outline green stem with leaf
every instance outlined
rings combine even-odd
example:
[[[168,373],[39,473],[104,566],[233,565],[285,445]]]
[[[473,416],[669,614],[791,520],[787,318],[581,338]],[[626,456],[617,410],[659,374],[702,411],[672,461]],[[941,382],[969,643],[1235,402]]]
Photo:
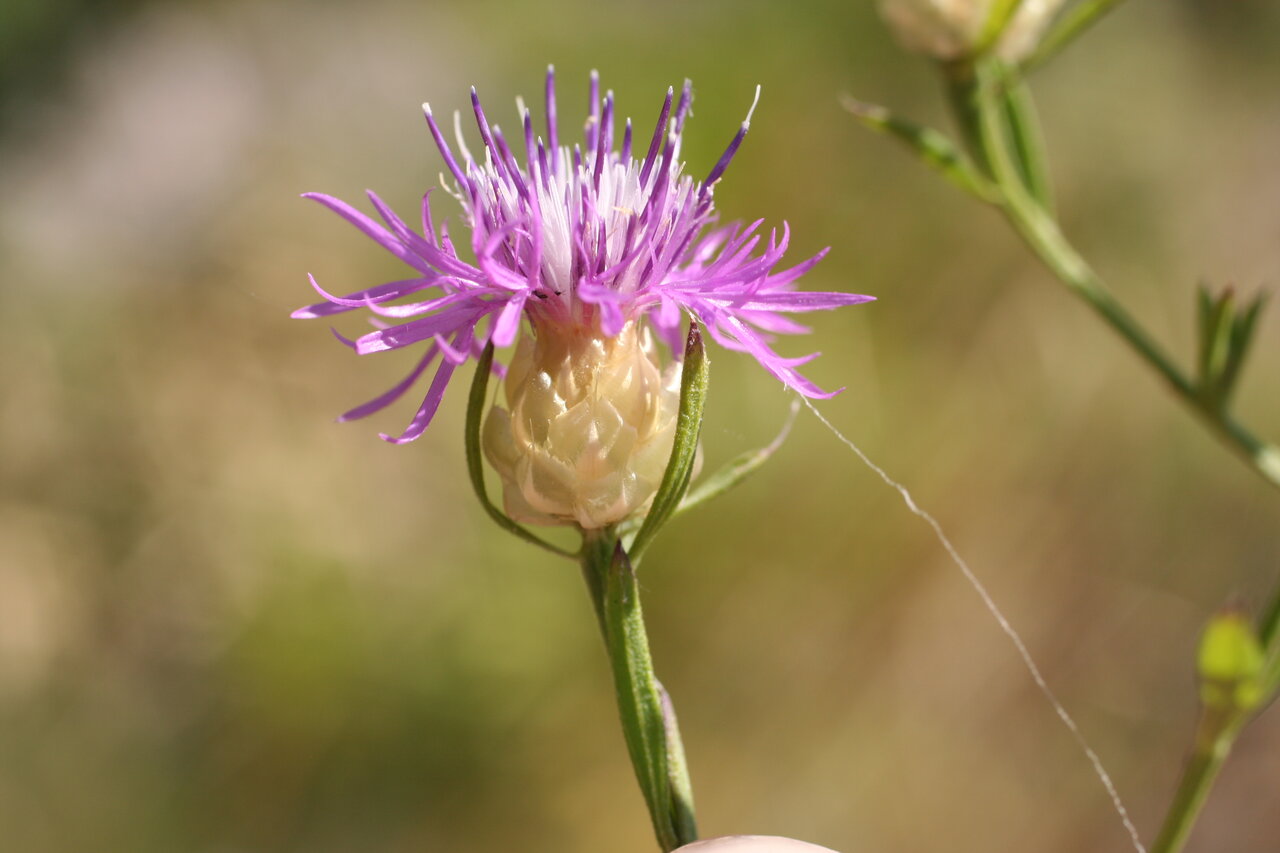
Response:
[[[976,103],[979,115],[964,124],[977,127],[977,137],[971,142],[981,151],[999,195],[1000,208],[1023,239],[1049,269],[1164,379],[1169,388],[1211,428],[1223,443],[1247,463],[1253,471],[1274,487],[1280,488],[1280,449],[1256,437],[1221,407],[1206,405],[1206,391],[1200,382],[1189,377],[1111,293],[1101,278],[1065,237],[1051,213],[1036,199],[1024,176],[1043,172],[1043,156],[1036,141],[1038,133],[1028,97],[1021,93],[1021,83],[996,61],[978,62],[971,78],[954,81],[953,85],[976,89],[976,97],[970,96],[966,103]]]
[[[1198,669],[1202,710],[1194,745],[1162,827],[1150,853],[1177,853],[1184,848],[1212,788],[1241,730],[1276,693],[1280,651],[1276,644],[1274,625],[1265,624],[1261,633],[1242,614],[1226,611],[1214,616],[1206,627],[1198,654]]]
[[[624,739],[662,851],[670,851],[697,839],[692,790],[673,706],[654,672],[645,629],[635,571],[614,530],[585,532],[581,562],[583,574],[597,615],[613,675]]]
[[[1043,148],[1032,103],[1019,72],[991,56],[944,64],[951,102],[969,158],[941,132],[911,124],[881,107],[847,99],[844,106],[868,127],[895,137],[954,184],[999,209],[1043,264],[1133,350],[1220,440],[1268,484],[1280,489],[1280,448],[1258,438],[1230,414],[1227,404],[1242,365],[1262,304],[1261,298],[1237,312],[1230,291],[1215,299],[1203,290],[1200,297],[1199,374],[1185,373],[1129,311],[1114,297],[1099,275],[1067,239],[1054,216]],[[1259,659],[1267,663],[1258,678],[1258,704],[1238,703],[1225,709],[1206,704],[1192,752],[1152,853],[1179,853],[1237,737],[1259,707],[1274,699],[1280,686],[1280,591],[1278,587],[1264,608],[1255,633]],[[1055,27],[1023,70],[1045,61],[1120,0],[1089,0]]]
[[[972,142],[981,152],[999,193],[1001,210],[1043,263],[1164,379],[1168,387],[1233,451],[1270,485],[1280,488],[1280,450],[1259,439],[1230,416],[1224,404],[1246,349],[1259,302],[1240,319],[1246,335],[1231,352],[1232,371],[1212,373],[1203,369],[1198,380],[1187,375],[1111,293],[1097,273],[1063,235],[1034,176],[1043,175],[1043,156],[1031,103],[1019,78],[995,60],[979,61],[972,77],[957,84],[977,88],[967,103],[977,103],[977,136]],[[1205,707],[1192,752],[1152,853],[1176,853],[1182,849],[1218,775],[1249,716],[1248,711]],[[1230,342],[1229,338],[1214,332],[1201,337],[1202,354],[1211,351],[1218,341]],[[1276,590],[1270,610],[1280,607],[1280,589]],[[1202,316],[1212,317],[1214,306],[1202,310]],[[1216,309],[1220,315],[1228,303],[1224,300]]]
[[[691,323],[682,363],[680,404],[677,412],[672,451],[662,480],[641,525],[625,546],[618,529],[584,530],[580,561],[608,652],[625,741],[659,844],[665,852],[697,840],[692,790],[673,704],[655,674],[644,625],[634,564],[665,523],[675,515],[688,490],[697,450],[709,378],[709,364],[698,324]]]
[[[1148,853],[1175,853],[1182,850],[1234,743],[1238,728],[1221,732],[1204,731],[1213,725],[1202,720],[1196,739],[1196,744],[1184,768],[1182,776],[1159,835]]]

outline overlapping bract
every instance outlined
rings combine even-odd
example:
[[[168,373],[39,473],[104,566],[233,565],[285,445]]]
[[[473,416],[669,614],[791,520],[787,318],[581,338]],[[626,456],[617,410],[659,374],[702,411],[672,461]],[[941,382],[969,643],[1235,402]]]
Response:
[[[427,347],[408,377],[380,396],[342,415],[342,421],[363,417],[394,403],[435,364],[435,372],[417,415],[400,437],[382,436],[398,444],[416,439],[428,426],[458,365],[477,355],[489,341],[502,348],[513,342],[526,315],[541,335],[584,326],[613,337],[630,321],[646,321],[679,354],[685,313],[698,318],[721,345],[750,354],[784,384],[809,397],[830,397],[795,369],[817,355],[785,359],[769,343],[773,334],[809,331],[785,315],[868,302],[872,297],[838,292],[799,292],[794,283],[825,255],[825,251],[795,266],[775,271],[789,245],[789,227],[763,234],[761,221],[714,228],[713,190],[748,132],[750,113],[718,162],[701,183],[686,175],[679,156],[684,123],[690,112],[692,90],[687,81],[678,99],[670,88],[644,153],[634,157],[632,126],[627,119],[619,142],[615,137],[615,105],[611,91],[601,97],[597,76],[591,75],[588,118],[582,143],[562,146],[558,135],[554,75],[549,69],[546,82],[546,140],[536,136],[530,111],[521,107],[523,165],[497,126],[490,125],[473,89],[473,110],[484,149],[482,161],[468,151],[456,116],[457,155],[446,140],[428,105],[425,118],[453,181],[447,190],[462,203],[475,263],[462,259],[445,225],[434,226],[428,193],[423,199],[419,234],[370,191],[368,195],[380,223],[337,198],[317,193],[305,194],[342,216],[417,272],[416,276],[337,297],[312,284],[326,300],[293,312],[296,318],[322,317],[357,309],[371,311],[377,329],[355,340],[338,337],[359,354],[423,345]]]

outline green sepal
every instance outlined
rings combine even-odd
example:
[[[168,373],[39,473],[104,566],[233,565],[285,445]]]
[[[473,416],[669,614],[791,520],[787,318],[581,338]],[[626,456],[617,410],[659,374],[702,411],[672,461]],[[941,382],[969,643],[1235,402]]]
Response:
[[[845,96],[841,100],[843,107],[868,128],[895,138],[917,155],[921,161],[938,172],[956,186],[985,202],[994,202],[999,198],[996,190],[974,167],[958,146],[941,131],[912,123],[893,114],[887,108]]]
[[[642,525],[631,541],[628,550],[631,562],[638,563],[643,553],[661,528],[671,517],[687,492],[696,456],[708,384],[709,364],[699,324],[692,319],[687,339],[682,367],[680,399],[672,451],[660,485]]]
[[[1202,405],[1214,413],[1224,410],[1242,369],[1261,310],[1266,301],[1265,295],[1259,295],[1240,310],[1231,287],[1225,288],[1215,297],[1203,283],[1197,293],[1198,367],[1199,373],[1197,385]]]
[[[530,531],[509,517],[489,500],[484,480],[483,459],[480,441],[481,426],[494,354],[494,347],[491,341],[482,352],[476,368],[469,394],[465,423],[465,450],[467,470],[474,491],[486,513],[501,527],[525,541],[558,555],[577,560],[577,554],[545,540]]]

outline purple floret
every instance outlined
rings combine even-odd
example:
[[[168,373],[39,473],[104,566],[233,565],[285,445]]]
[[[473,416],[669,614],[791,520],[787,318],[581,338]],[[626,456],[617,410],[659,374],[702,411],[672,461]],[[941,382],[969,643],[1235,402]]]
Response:
[[[471,102],[484,149],[482,162],[472,157],[457,127],[457,158],[427,104],[423,112],[454,184],[446,189],[462,203],[475,264],[460,258],[445,226],[432,223],[429,192],[423,197],[421,234],[405,223],[373,192],[367,193],[381,223],[330,195],[304,194],[332,209],[413,269],[418,275],[337,297],[310,281],[325,301],[294,311],[293,317],[315,319],[361,308],[372,313],[375,330],[353,341],[337,337],[360,354],[423,345],[427,348],[408,377],[383,394],[343,415],[341,421],[365,417],[397,401],[437,361],[433,379],[413,421],[399,437],[382,436],[395,444],[415,440],[428,427],[456,367],[481,353],[489,341],[499,348],[512,344],[526,315],[543,334],[559,328],[588,327],[615,336],[627,322],[645,320],[679,355],[684,314],[697,318],[720,345],[750,354],[785,385],[810,398],[832,397],[795,370],[818,354],[786,359],[770,347],[771,336],[809,331],[784,315],[863,303],[874,297],[848,293],[796,291],[794,283],[826,254],[826,250],[790,268],[775,271],[789,245],[789,227],[762,233],[761,222],[714,227],[713,192],[747,133],[751,112],[703,182],[687,176],[679,156],[683,128],[693,97],[687,80],[677,101],[669,88],[643,159],[633,159],[631,121],[626,121],[620,147],[615,149],[615,109],[612,91],[601,98],[597,74],[591,76],[588,120],[581,145],[559,146],[553,69],[548,69],[546,84],[547,141],[535,135],[530,111],[521,110],[522,166],[498,126],[489,124],[474,88]]]

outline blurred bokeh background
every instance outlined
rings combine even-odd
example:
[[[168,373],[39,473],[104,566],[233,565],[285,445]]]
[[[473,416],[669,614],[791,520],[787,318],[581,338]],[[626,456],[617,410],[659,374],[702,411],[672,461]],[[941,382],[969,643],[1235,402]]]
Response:
[[[821,408],[937,516],[1001,602],[1104,761],[1148,838],[1167,804],[1195,719],[1192,655],[1202,621],[1220,605],[1256,606],[1280,576],[1280,498],[1213,442],[1109,334],[1041,270],[1001,222],[840,111],[844,91],[945,125],[932,69],[895,49],[867,2],[403,2],[2,0],[0,29],[0,846],[11,852],[650,851],[653,845],[618,730],[607,671],[577,569],[524,547],[484,519],[467,490],[462,455],[460,386],[423,440],[399,449],[376,439],[408,422],[411,400],[366,423],[335,425],[333,415],[383,390],[408,367],[398,354],[355,359],[320,324],[289,321],[289,310],[312,299],[304,273],[341,292],[400,275],[395,260],[298,192],[319,189],[356,201],[366,186],[408,210],[441,170],[417,105],[452,112],[477,84],[495,120],[512,123],[514,95],[537,96],[546,63],[558,66],[565,123],[580,120],[589,68],[617,91],[621,110],[647,127],[666,86],[691,76],[697,93],[685,149],[695,174],[709,169],[762,83],[753,131],[717,196],[724,215],[791,221],[796,257],[833,245],[807,286],[875,293],[880,302],[816,319],[814,379],[849,390]],[[670,526],[643,566],[657,664],[680,709],[705,833],[790,834],[850,853],[1125,850],[1127,842],[1097,780],[978,601],[919,520],[806,412],[767,470],[719,502]],[[1066,226],[1123,297],[1185,360],[1197,279],[1254,291],[1280,279],[1280,9],[1264,0],[1134,0],[1035,78]],[[1210,803],[1191,849],[1271,852],[1280,833],[1280,719],[1274,711],[1248,730]],[[716,353],[705,447],[709,465],[764,442],[784,420],[789,398],[753,362]],[[1238,411],[1263,434],[1280,438],[1280,318],[1271,306],[1240,392]]]

